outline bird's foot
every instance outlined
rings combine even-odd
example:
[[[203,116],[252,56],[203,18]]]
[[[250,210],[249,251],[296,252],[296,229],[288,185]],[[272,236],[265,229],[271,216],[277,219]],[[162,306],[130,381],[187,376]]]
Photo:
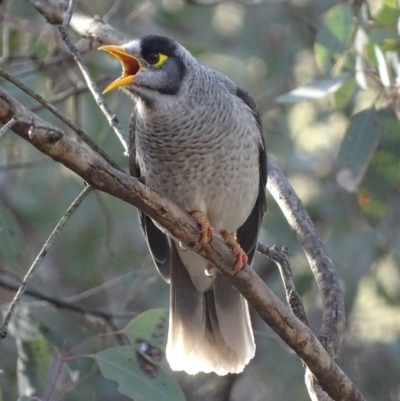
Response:
[[[209,220],[207,218],[204,214],[199,211],[194,211],[189,214],[196,220],[200,227],[200,234],[201,232],[199,243],[202,245],[208,244],[212,241],[214,233],[214,230],[210,224]]]
[[[225,230],[224,230],[220,232],[220,233],[225,242],[232,248],[233,252],[236,257],[236,262],[234,266],[234,270],[239,271],[243,269],[247,264],[248,260],[248,256],[247,255],[241,247],[234,236],[229,233]]]

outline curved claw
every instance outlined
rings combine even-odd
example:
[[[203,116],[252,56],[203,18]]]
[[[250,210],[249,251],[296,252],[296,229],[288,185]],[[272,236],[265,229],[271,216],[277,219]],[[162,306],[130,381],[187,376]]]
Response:
[[[220,233],[225,242],[231,247],[233,252],[236,257],[236,262],[234,266],[233,267],[234,270],[239,271],[243,269],[247,264],[248,260],[248,256],[247,255],[241,247],[233,235],[232,235],[225,230],[224,230],[220,232]]]
[[[202,245],[210,243],[212,241],[214,234],[214,230],[210,224],[209,220],[207,218],[204,214],[199,211],[194,211],[189,214],[196,220],[200,227],[200,236],[199,243]]]

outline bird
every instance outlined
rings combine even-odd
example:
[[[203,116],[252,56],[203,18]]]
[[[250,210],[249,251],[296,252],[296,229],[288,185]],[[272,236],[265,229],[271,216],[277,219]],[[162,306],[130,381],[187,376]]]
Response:
[[[253,260],[262,220],[267,208],[265,190],[267,178],[266,152],[260,115],[256,105],[250,95],[222,73],[203,65],[183,46],[176,41],[161,35],[148,35],[121,45],[105,45],[98,47],[121,61],[122,75],[107,86],[103,94],[120,87],[133,101],[133,112],[130,120],[129,163],[130,173],[160,194],[171,200],[191,215],[199,225],[201,245],[208,244],[215,235],[225,241],[236,255],[235,270],[239,271]],[[185,248],[145,214],[139,210],[141,226],[154,262],[163,279],[170,284],[170,306],[166,358],[172,370],[196,374],[200,372],[218,374],[241,373],[255,354],[255,345],[247,301],[225,276],[195,253]]]

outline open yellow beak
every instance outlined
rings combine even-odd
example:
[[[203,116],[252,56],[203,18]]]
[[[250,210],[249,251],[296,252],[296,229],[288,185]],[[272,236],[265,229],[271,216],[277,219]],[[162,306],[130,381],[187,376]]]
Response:
[[[119,46],[111,45],[106,45],[104,46],[100,46],[97,50],[103,50],[109,52],[113,56],[117,58],[121,63],[123,68],[123,72],[121,76],[117,79],[109,84],[102,93],[104,94],[118,87],[133,83],[135,75],[138,73],[141,67],[140,63],[135,57],[130,54],[123,48]]]

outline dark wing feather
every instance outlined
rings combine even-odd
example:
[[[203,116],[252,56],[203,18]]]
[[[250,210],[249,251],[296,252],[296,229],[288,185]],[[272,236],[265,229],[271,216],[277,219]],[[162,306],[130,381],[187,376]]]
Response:
[[[167,236],[154,224],[153,220],[141,211],[138,211],[141,227],[147,241],[150,252],[160,274],[166,282],[170,282],[171,247],[170,242]],[[140,178],[140,169],[136,160],[135,134],[136,124],[136,113],[134,111],[131,117],[129,129],[130,137],[129,164],[130,174],[136,178]]]
[[[252,110],[258,128],[260,132],[260,140],[259,155],[260,173],[259,192],[257,200],[251,213],[245,222],[237,231],[237,241],[249,257],[249,266],[253,259],[256,248],[259,232],[263,217],[267,209],[266,196],[265,191],[267,179],[267,163],[265,145],[263,136],[261,118],[255,102],[247,92],[238,87],[236,95]]]

